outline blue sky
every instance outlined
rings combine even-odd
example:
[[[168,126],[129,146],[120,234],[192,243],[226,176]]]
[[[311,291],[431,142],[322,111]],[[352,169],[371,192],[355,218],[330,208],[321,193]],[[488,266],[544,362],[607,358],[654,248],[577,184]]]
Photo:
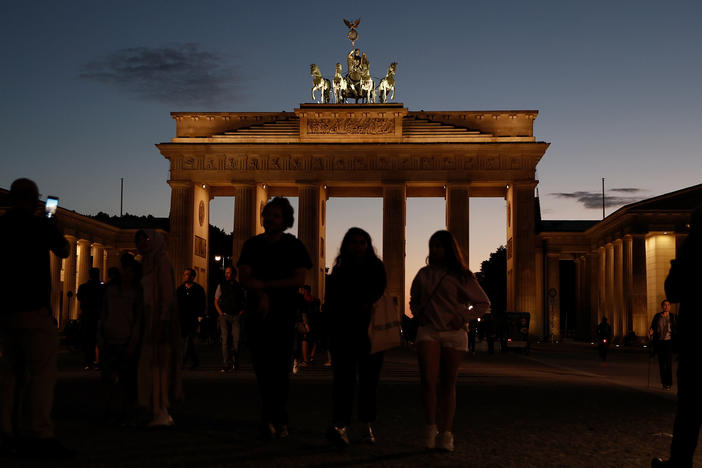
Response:
[[[137,1],[103,2],[77,0],[68,2],[42,1],[4,1],[0,27],[0,102],[0,186],[7,187],[17,176],[35,178],[42,193],[59,195],[62,206],[87,214],[119,211],[119,178],[125,177],[125,211],[167,217],[169,208],[168,164],[153,145],[170,139],[176,131],[170,111],[290,111],[310,98],[309,63],[317,63],[325,75],[332,76],[334,64],[343,60],[349,47],[342,18],[361,18],[357,46],[369,56],[373,76],[381,76],[390,62],[398,61],[396,100],[412,110],[468,110],[539,109],[534,135],[552,145],[537,168],[542,210],[545,219],[600,219],[602,209],[585,207],[600,191],[601,177],[606,177],[607,196],[620,205],[607,207],[608,214],[622,204],[702,182],[702,158],[697,140],[702,131],[699,110],[702,106],[702,3],[698,1],[528,1],[341,2]],[[504,200],[480,199],[471,201],[471,266],[475,269],[504,239]],[[432,231],[443,227],[443,200],[411,199],[408,204],[408,274],[410,278],[426,254],[426,239]],[[333,257],[343,231],[353,223],[369,229],[380,247],[380,200],[332,200],[336,215],[329,220],[328,257]],[[232,224],[232,200],[224,199],[213,202],[213,221],[228,230]]]

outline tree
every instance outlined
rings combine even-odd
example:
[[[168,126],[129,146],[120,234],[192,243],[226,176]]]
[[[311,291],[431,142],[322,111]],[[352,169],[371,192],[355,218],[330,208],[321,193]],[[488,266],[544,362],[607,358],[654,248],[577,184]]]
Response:
[[[491,301],[491,311],[497,314],[506,312],[507,286],[507,259],[505,246],[499,246],[496,251],[490,254],[489,259],[482,262],[480,271],[475,275]]]

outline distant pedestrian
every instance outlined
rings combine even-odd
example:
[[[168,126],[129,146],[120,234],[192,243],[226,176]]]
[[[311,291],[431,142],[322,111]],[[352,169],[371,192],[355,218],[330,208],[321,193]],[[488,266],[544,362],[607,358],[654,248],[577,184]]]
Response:
[[[98,321],[103,297],[103,286],[100,280],[100,270],[97,268],[90,268],[88,274],[90,279],[85,283],[81,284],[78,289],[77,296],[80,308],[80,313],[79,317],[82,343],[84,358],[84,370],[98,369],[100,363],[99,348],[96,342]]]
[[[308,319],[308,311],[304,299],[303,289],[301,287],[296,300],[295,313],[295,322],[293,328],[294,343],[293,346],[293,366],[292,371],[293,375],[297,375],[300,369],[307,366],[306,341],[310,331],[310,325]]]
[[[333,374],[332,398],[333,402],[332,425],[328,431],[328,438],[337,445],[344,446],[350,443],[348,431],[352,420],[356,382],[358,377],[358,419],[364,426],[364,440],[375,444],[376,438],[375,422],[377,410],[376,393],[384,356],[384,352],[370,353],[371,347],[368,331],[374,304],[382,297],[386,288],[386,275],[383,263],[377,256],[369,234],[361,228],[351,227],[344,236],[332,272],[327,281],[325,302],[329,316]]]
[[[244,312],[245,301],[243,288],[236,279],[237,271],[231,265],[224,270],[224,280],[219,284],[215,293],[215,306],[218,313],[218,323],[221,335],[222,365],[220,372],[228,372],[232,370],[238,370],[240,365],[239,354],[241,337],[241,318]]]
[[[165,238],[159,232],[139,230],[135,236],[136,247],[142,256],[143,272],[141,281],[144,293],[144,326],[138,373],[138,395],[140,405],[151,408],[153,419],[148,426],[171,426],[175,423],[167,410],[182,397],[181,367],[182,363],[181,342],[173,269],[166,252]]]
[[[612,329],[608,322],[607,316],[603,316],[600,323],[597,327],[596,331],[596,335],[598,348],[598,352],[599,356],[602,361],[606,361],[609,347],[611,343],[612,335]]]
[[[456,402],[456,384],[459,366],[468,348],[468,339],[465,326],[471,319],[485,315],[491,303],[473,273],[469,270],[453,235],[446,230],[434,232],[429,241],[428,265],[419,270],[412,283],[410,305],[413,315],[417,317],[420,325],[417,334],[416,343],[420,370],[425,416],[425,446],[430,449],[437,448],[447,451],[454,451],[454,436],[452,431]],[[437,422],[436,411],[437,401],[439,408],[439,418]]]
[[[315,359],[316,354],[319,348],[323,325],[321,313],[321,304],[320,300],[312,294],[311,285],[305,285],[302,290],[304,305],[307,311],[307,317],[309,328],[303,344],[303,352],[304,358],[308,363],[312,363]]]
[[[28,179],[18,179],[12,183],[9,195],[11,207],[0,219],[0,337],[3,347],[3,355],[0,361],[0,455],[14,453],[18,448],[18,439],[23,441],[21,454],[48,459],[65,459],[74,454],[55,439],[51,412],[53,404],[58,344],[58,337],[50,305],[51,290],[50,251],[62,259],[69,256],[69,246],[54,218],[48,219],[38,214],[39,194],[36,184]]]
[[[677,319],[676,315],[670,312],[671,304],[667,299],[661,302],[661,311],[654,316],[649,331],[649,337],[652,342],[653,348],[658,357],[661,382],[664,389],[669,390],[672,386],[672,366],[674,342],[677,332]]]
[[[111,281],[104,291],[104,298],[99,322],[98,335],[103,351],[101,372],[106,396],[106,416],[111,422],[130,423],[134,421],[137,398],[137,367],[143,323],[144,297],[141,282],[141,266],[130,253],[124,253],[121,258],[121,271],[118,280]]]
[[[691,467],[702,423],[702,356],[699,333],[702,328],[702,295],[699,290],[702,283],[702,205],[692,212],[689,234],[677,256],[672,262],[670,272],[665,282],[665,290],[668,301],[679,303],[677,347],[679,354],[678,373],[678,401],[673,431],[673,440],[671,444],[670,460],[653,459],[652,466]]]
[[[181,336],[183,340],[183,366],[190,359],[193,368],[199,367],[199,358],[197,353],[195,340],[197,332],[199,321],[204,315],[206,310],[206,294],[204,288],[195,282],[196,276],[196,271],[192,268],[185,268],[183,275],[183,283],[177,288],[176,293],[178,301],[178,310],[180,321]]]
[[[264,233],[251,238],[244,243],[238,262],[242,284],[247,290],[247,316],[246,325],[253,366],[256,374],[262,405],[262,428],[264,437],[287,438],[288,432],[287,400],[289,391],[295,314],[294,302],[299,288],[304,285],[306,272],[312,265],[309,255],[301,241],[284,231],[292,226],[294,221],[294,211],[287,198],[275,197],[265,205],[262,214]]]

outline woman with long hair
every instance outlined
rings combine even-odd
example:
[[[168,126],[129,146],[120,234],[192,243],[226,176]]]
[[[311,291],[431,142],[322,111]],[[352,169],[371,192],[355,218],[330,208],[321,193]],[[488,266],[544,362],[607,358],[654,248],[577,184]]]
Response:
[[[446,230],[434,232],[429,241],[429,254],[426,266],[419,270],[414,279],[411,288],[410,307],[419,324],[416,340],[426,424],[425,446],[430,449],[437,448],[447,451],[454,451],[454,440],[452,429],[456,403],[456,383],[459,365],[468,349],[468,339],[465,326],[470,320],[486,313],[490,305],[489,299],[480,286],[475,276],[468,268],[454,236]],[[439,431],[437,427],[437,400],[439,404]]]
[[[368,332],[373,304],[381,298],[386,288],[386,275],[383,263],[377,256],[368,233],[357,227],[352,227],[345,234],[331,274],[327,279],[325,306],[329,314],[333,377],[333,423],[327,433],[329,440],[340,446],[349,445],[348,429],[351,422],[357,375],[359,383],[358,402],[358,419],[366,425],[365,441],[375,444],[376,391],[383,360],[383,352],[370,354],[370,342]]]

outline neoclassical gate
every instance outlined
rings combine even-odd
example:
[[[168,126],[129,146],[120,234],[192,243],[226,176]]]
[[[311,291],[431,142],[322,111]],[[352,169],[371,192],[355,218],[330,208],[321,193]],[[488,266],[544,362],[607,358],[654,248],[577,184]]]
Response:
[[[469,242],[469,197],[500,197],[506,199],[508,276],[508,310],[536,313],[534,188],[536,165],[550,144],[534,140],[533,123],[538,111],[410,111],[401,104],[303,104],[292,112],[172,112],[177,125],[176,138],[156,146],[170,162],[171,209],[170,214],[170,251],[177,272],[190,265],[198,269],[202,283],[206,282],[209,252],[208,232],[210,200],[218,196],[234,196],[234,261],[246,239],[261,232],[260,211],[269,196],[299,196],[298,235],[308,249],[315,265],[307,279],[316,295],[323,296],[324,286],[326,219],[326,200],[330,197],[383,197],[383,260],[387,268],[389,292],[404,306],[406,197],[446,197],[446,227],[455,234],[467,259]],[[534,320],[531,328],[542,326]]]

